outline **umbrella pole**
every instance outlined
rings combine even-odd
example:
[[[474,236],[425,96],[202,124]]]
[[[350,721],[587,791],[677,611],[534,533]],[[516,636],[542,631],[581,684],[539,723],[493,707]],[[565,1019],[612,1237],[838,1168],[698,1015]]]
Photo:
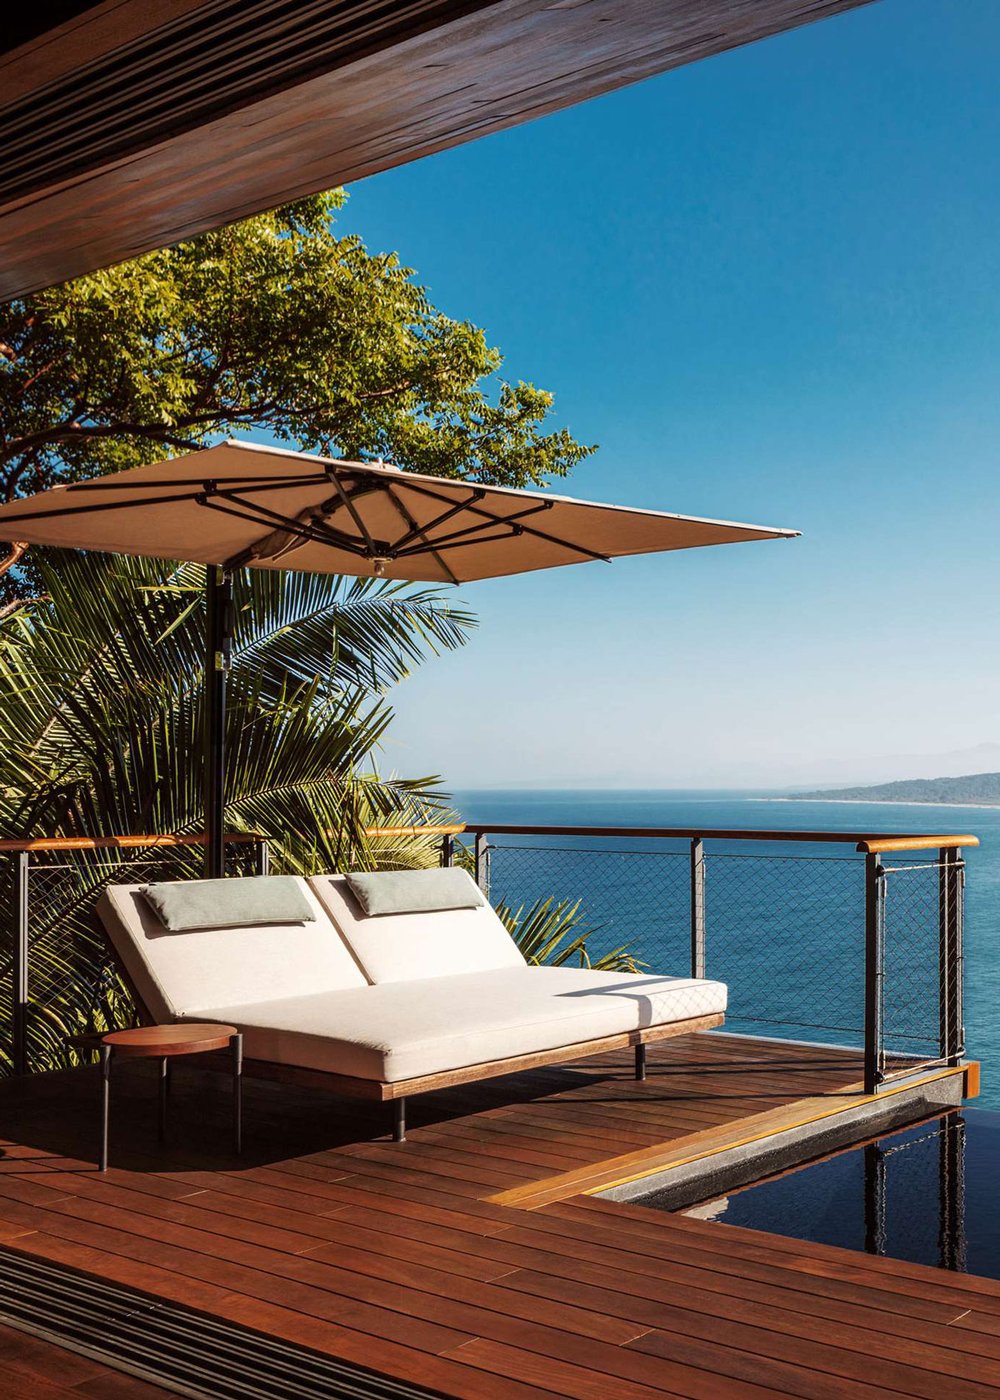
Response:
[[[225,796],[225,746],[226,682],[230,665],[233,630],[233,608],[232,577],[228,571],[209,565],[206,578],[206,642],[204,764],[204,798],[206,839],[205,858],[205,874],[207,878],[221,878],[224,872]]]

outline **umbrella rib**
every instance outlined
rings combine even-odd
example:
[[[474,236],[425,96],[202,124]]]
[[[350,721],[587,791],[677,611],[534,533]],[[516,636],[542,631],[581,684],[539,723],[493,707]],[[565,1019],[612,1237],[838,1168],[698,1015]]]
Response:
[[[170,504],[216,493],[219,481],[242,481],[244,490],[262,491],[281,490],[289,486],[301,486],[321,483],[329,479],[325,474],[316,474],[293,479],[270,480],[247,478],[231,478],[125,483],[113,483],[105,481],[92,481],[75,483],[65,488],[67,493],[85,490],[119,491],[128,489],[147,490],[154,488],[166,488],[170,494],[86,504],[76,503],[33,512],[20,517],[10,516],[11,523],[29,524],[35,521],[96,513],[102,511],[135,509],[151,505]]]
[[[525,524],[521,530],[554,545],[579,553],[589,559],[611,562],[611,556],[598,552]],[[443,502],[448,500],[448,497],[408,479],[405,483],[407,489]],[[471,513],[481,515],[497,524],[503,524],[508,517],[493,515],[487,508],[470,504],[466,507]]]
[[[396,541],[394,547],[397,553],[409,545],[414,540],[422,537],[426,543],[426,537],[428,532],[437,528],[450,519],[466,510],[470,504],[483,499],[484,491],[480,488],[475,488],[468,501],[459,502],[421,527],[414,527]],[[452,538],[447,536],[435,541],[436,545],[441,543],[441,539]]]
[[[523,528],[518,528],[518,522],[526,517],[552,507],[550,501],[544,503],[496,520],[487,520],[435,539],[433,543],[435,548],[453,548],[452,542],[470,535],[480,535],[497,524],[510,525],[512,535],[523,534]],[[411,556],[422,551],[419,547],[399,551],[400,557]],[[433,527],[437,521],[428,525],[427,530]],[[476,539],[470,543],[477,543]]]
[[[327,473],[336,490],[340,503],[345,506],[366,543],[370,557],[375,557],[378,553],[376,545],[350,494],[346,491],[338,476],[334,471]],[[320,512],[323,517],[322,524],[326,524],[324,507],[320,507]]]
[[[355,541],[346,536],[341,540],[335,540],[330,532],[321,533],[311,528],[288,519],[281,521],[282,528],[306,542],[322,543],[340,548],[365,558],[365,550]],[[237,506],[207,497],[202,503],[205,507],[257,525],[268,525],[272,522]],[[250,547],[227,559],[222,566],[228,570],[242,567],[258,557]]]
[[[36,521],[71,516],[88,515],[101,511],[128,509],[150,505],[166,504],[189,499],[194,499],[203,493],[199,485],[187,495],[172,494],[163,496],[155,496],[123,502],[113,501],[94,504],[66,506],[35,512],[19,517],[12,516],[8,519],[12,525],[30,524]]]
[[[331,502],[326,502],[317,507],[311,507],[301,514],[311,516],[308,522],[296,517],[290,517],[255,502],[243,500],[236,491],[214,493],[233,506],[241,508],[247,512],[257,512],[256,516],[248,514],[244,517],[262,524],[273,523],[280,528],[314,532],[310,537],[314,542],[323,540],[339,547],[360,548],[357,540],[327,523],[323,517]],[[204,504],[211,504],[210,497]]]
[[[221,484],[231,489],[278,490],[291,486],[301,486],[320,483],[330,479],[324,472],[294,477],[256,477],[243,475],[230,477],[182,478],[167,480],[125,482],[97,479],[71,483],[65,488],[67,492],[102,491],[124,491],[148,489],[152,487],[190,487],[198,492]]]
[[[479,536],[478,538],[459,540],[455,543],[444,546],[449,552],[457,549],[479,545],[507,541],[521,533],[517,525],[505,530],[501,533],[490,536]],[[403,559],[414,557],[427,552],[425,549],[413,548],[400,553],[397,557]],[[490,525],[483,525],[482,529],[489,529]],[[498,521],[498,525],[502,530],[502,525]]]
[[[432,542],[427,540],[425,532],[418,524],[404,503],[398,499],[390,483],[386,482],[385,490],[389,500],[410,528],[411,532],[415,532],[418,537],[423,539],[430,553],[450,582],[455,585],[459,585],[459,580],[442,556],[434,547]]]
[[[254,483],[239,490],[216,491],[212,494],[220,496],[234,507],[243,507],[247,514],[240,516],[259,524],[274,524],[280,530],[297,534],[302,541],[325,544],[370,558],[385,551],[372,538],[355,510],[351,511],[365,537],[365,548],[361,548],[356,539],[328,524],[326,517],[333,514],[342,503],[346,503],[342,492],[317,506],[307,508],[297,517],[288,517],[257,502],[242,500],[240,490],[256,492],[258,486]],[[252,547],[231,559],[228,567],[235,568],[262,556]],[[385,489],[379,481],[362,479],[355,494],[365,495]],[[330,474],[310,479],[310,484],[331,481]],[[290,551],[286,546],[269,557],[277,558]],[[302,516],[309,516],[307,523]],[[211,503],[207,498],[203,503]]]

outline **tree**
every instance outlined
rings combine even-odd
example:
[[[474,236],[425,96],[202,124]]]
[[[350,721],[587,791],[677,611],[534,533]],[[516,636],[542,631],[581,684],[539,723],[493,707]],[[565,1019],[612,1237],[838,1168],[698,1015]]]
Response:
[[[357,458],[385,458],[409,469],[508,485],[540,484],[567,471],[590,451],[564,430],[544,431],[553,395],[526,383],[497,380],[503,359],[478,327],[438,312],[396,254],[372,255],[356,235],[336,236],[332,225],[347,196],[336,191],[304,200],[0,307],[0,497],[10,499],[51,485],[142,464],[202,445],[220,435],[254,428],[305,450]]]

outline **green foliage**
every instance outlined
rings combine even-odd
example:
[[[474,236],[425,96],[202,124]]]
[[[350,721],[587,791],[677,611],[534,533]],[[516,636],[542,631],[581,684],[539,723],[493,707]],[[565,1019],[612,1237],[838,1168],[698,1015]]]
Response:
[[[528,908],[521,906],[516,909],[504,902],[497,906],[497,914],[511,934],[527,961],[534,965],[547,964],[560,966],[574,961],[580,966],[597,970],[634,973],[642,966],[626,946],[617,947],[592,961],[588,952],[588,942],[600,929],[585,925],[580,901],[558,900],[550,897],[537,900]]]
[[[409,469],[509,485],[538,484],[565,473],[589,451],[564,430],[544,431],[553,395],[525,383],[498,380],[503,358],[477,326],[440,313],[395,254],[372,255],[356,235],[336,236],[332,225],[347,196],[334,190],[0,307],[0,495],[8,500],[52,484],[136,466],[253,427],[306,450],[357,458],[383,457]]]
[[[203,571],[198,565],[172,566],[118,557],[41,553],[39,565],[46,594],[0,620],[0,831],[19,837],[197,833],[202,832]],[[430,655],[461,646],[474,623],[468,614],[444,603],[436,590],[391,582],[252,570],[235,579],[237,623],[227,714],[227,824],[230,831],[266,833],[275,870],[297,873],[430,862],[427,839],[372,840],[368,827],[440,821],[443,803],[431,778],[405,780],[380,774],[374,760],[392,712],[386,693]],[[126,1002],[116,981],[100,977],[104,953],[90,921],[95,896],[109,879],[184,878],[199,875],[202,855],[198,848],[163,856],[146,850],[140,860],[126,852],[64,857],[32,876],[33,1001],[32,1043],[35,1066],[62,1062],[65,1034],[120,1021]],[[10,979],[0,979],[0,1021],[9,1013]],[[9,863],[4,862],[3,907],[14,907]]]
[[[203,828],[201,751],[204,649],[203,568],[67,552],[41,558],[45,595],[0,622],[0,826],[21,836],[200,832]],[[428,655],[460,646],[474,623],[467,613],[444,604],[436,590],[391,582],[252,570],[235,579],[237,621],[227,714],[228,820],[232,830],[262,830],[275,839],[282,868],[301,869],[321,858],[332,868],[345,855],[364,860],[363,829],[368,824],[407,821],[433,803],[428,780],[381,778],[371,763],[392,714],[385,694]]]

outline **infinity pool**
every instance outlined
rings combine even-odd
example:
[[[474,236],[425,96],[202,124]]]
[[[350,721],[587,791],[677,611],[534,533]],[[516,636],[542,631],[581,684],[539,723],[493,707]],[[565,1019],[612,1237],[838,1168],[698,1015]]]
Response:
[[[1000,1279],[1000,1113],[974,1109],[952,1112],[791,1169],[753,1185],[686,1209],[685,1213],[718,1222]]]

